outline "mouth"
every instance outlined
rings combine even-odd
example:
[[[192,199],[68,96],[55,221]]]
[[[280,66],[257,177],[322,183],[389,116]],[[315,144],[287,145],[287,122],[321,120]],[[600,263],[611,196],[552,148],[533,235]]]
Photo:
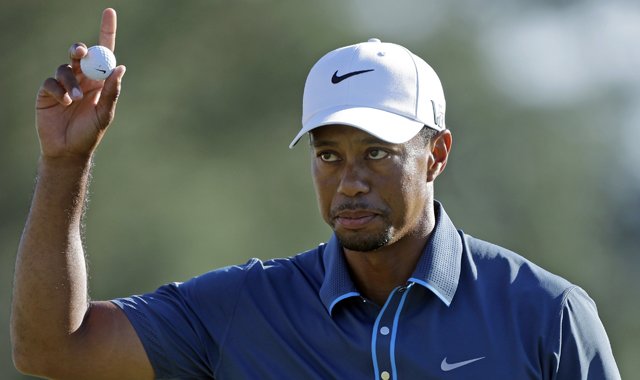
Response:
[[[368,224],[378,217],[378,214],[372,211],[366,210],[345,210],[340,212],[333,218],[334,222],[334,227],[342,227],[346,229],[359,229],[364,228]]]

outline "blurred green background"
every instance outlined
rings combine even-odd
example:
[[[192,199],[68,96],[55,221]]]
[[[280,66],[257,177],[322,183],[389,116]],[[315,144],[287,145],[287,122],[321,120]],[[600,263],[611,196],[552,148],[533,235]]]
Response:
[[[116,56],[128,69],[115,121],[96,156],[86,230],[92,299],[106,299],[149,291],[166,282],[185,280],[209,269],[250,259],[292,255],[328,239],[330,232],[317,213],[309,170],[308,150],[304,143],[292,150],[286,147],[300,126],[302,89],[308,69],[321,55],[337,47],[374,37],[404,45],[430,62],[442,79],[448,104],[447,123],[454,135],[454,149],[445,175],[437,180],[436,193],[459,229],[504,246],[583,287],[596,301],[624,379],[640,374],[640,288],[636,279],[640,264],[640,46],[640,7],[637,2],[495,0],[488,4],[476,1],[253,1],[3,1],[0,7],[0,287],[0,379],[22,379],[11,364],[8,327],[11,286],[16,249],[29,206],[39,151],[34,125],[33,101],[40,83],[66,61],[68,46],[79,40],[95,45],[102,8],[109,6],[118,10],[119,23]]]

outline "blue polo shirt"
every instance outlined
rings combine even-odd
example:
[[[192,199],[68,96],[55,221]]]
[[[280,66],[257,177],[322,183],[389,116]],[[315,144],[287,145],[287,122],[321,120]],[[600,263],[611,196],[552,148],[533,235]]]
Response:
[[[620,379],[607,336],[594,303],[582,289],[505,249],[469,236],[456,229],[440,204],[436,202],[436,226],[417,266],[406,284],[393,290],[384,305],[377,305],[362,297],[352,280],[340,245],[335,236],[315,249],[287,258],[264,261],[253,259],[245,264],[218,269],[184,282],[164,285],[152,293],[112,301],[126,313],[142,342],[158,379],[505,379]]]

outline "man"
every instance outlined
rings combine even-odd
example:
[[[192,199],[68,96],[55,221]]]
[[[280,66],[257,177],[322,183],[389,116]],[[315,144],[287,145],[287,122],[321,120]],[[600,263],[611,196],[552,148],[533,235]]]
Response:
[[[37,99],[37,124],[41,147],[38,182],[17,258],[12,319],[12,339],[16,366],[24,372],[56,378],[125,379],[252,379],[275,378],[306,379],[619,379],[609,342],[592,300],[578,287],[542,269],[514,253],[457,231],[441,205],[434,198],[433,182],[445,168],[453,140],[445,125],[445,101],[440,81],[429,65],[401,46],[373,40],[331,51],[317,62],[307,78],[303,102],[303,126],[291,146],[308,133],[312,154],[313,179],[322,216],[335,232],[327,243],[296,256],[264,262],[254,259],[245,264],[215,270],[182,283],[167,284],[153,293],[105,302],[88,302],[80,226],[92,155],[113,118],[124,67],[119,65],[104,83],[85,79],[79,68],[79,59],[86,54],[86,46],[77,43],[70,50],[71,63],[44,82]],[[114,49],[116,28],[115,11],[108,9],[104,12],[99,44]]]

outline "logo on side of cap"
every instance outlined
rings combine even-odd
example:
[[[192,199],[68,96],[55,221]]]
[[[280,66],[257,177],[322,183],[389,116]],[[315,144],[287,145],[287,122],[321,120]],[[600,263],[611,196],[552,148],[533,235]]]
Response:
[[[445,124],[445,117],[444,108],[441,103],[436,103],[436,102],[432,100],[432,103],[434,119],[435,124],[442,130],[446,129]]]
[[[335,71],[331,79],[332,84],[337,84],[350,77],[361,74],[369,72],[374,71],[374,69],[367,69],[369,70],[364,70],[356,71],[345,74],[341,76],[338,76],[338,70]]]

